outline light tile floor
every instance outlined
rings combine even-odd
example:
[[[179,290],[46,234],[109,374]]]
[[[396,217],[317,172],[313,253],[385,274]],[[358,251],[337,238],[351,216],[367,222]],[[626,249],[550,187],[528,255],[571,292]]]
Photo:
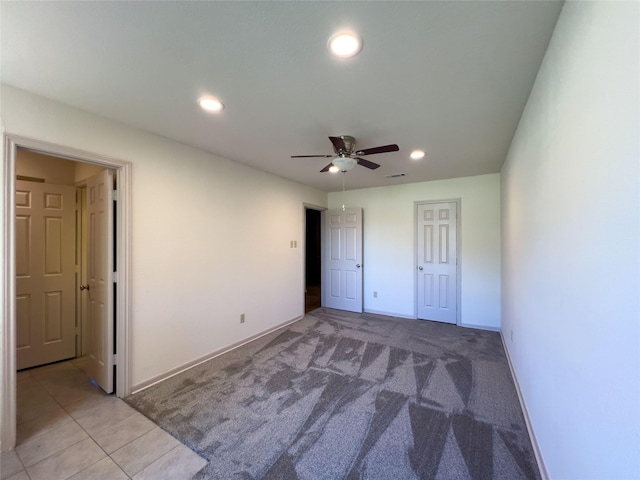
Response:
[[[2,453],[0,460],[0,480],[76,480],[167,479],[176,480],[189,479],[205,465],[206,461],[115,396],[107,395],[90,381],[84,371],[83,358],[17,373],[17,445],[15,450]]]

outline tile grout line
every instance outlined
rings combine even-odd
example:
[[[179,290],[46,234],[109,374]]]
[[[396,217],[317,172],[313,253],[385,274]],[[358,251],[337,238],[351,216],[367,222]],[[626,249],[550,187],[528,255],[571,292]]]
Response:
[[[92,467],[97,463],[109,458],[126,478],[130,480],[134,477],[127,473],[113,457],[115,453],[150,432],[144,432],[131,439],[124,444],[119,446],[115,451],[110,454],[100,445],[95,437],[106,429],[110,428],[111,425],[107,425],[92,434],[78,421],[90,415],[94,407],[89,407],[87,412],[76,418],[68,409],[68,405],[75,402],[65,402],[64,406],[55,393],[56,387],[60,386],[65,387],[56,382],[48,382],[46,376],[40,375],[39,378],[30,372],[26,377],[31,381],[66,414],[75,425],[79,427],[86,436],[74,443],[41,459],[27,467],[16,451],[15,453],[25,475],[30,479],[32,478],[28,470],[52,457],[68,450],[89,439],[97,446],[104,455],[96,461],[71,475],[67,479],[72,477]],[[178,441],[178,444],[143,468],[141,472],[148,468],[184,444]],[[86,372],[67,360],[66,364],[75,368],[69,369],[70,377],[79,373],[86,375]],[[132,407],[132,414],[122,420],[126,420],[136,415],[143,415]],[[157,428],[164,431],[158,424],[150,420],[153,425],[152,429]],[[29,438],[27,442],[34,438],[47,433],[46,431]],[[127,403],[118,398],[116,402],[121,402],[130,407]],[[109,394],[105,394],[104,398],[108,398]],[[81,398],[75,401],[84,400]],[[64,369],[58,371],[64,371]]]
[[[148,433],[154,428],[158,428],[166,433],[168,433],[153,421],[149,419],[149,420],[154,426],[151,430],[142,433],[119,447],[110,454],[107,453],[97,441],[92,434],[79,424],[77,420],[88,415],[88,413],[77,419],[74,416],[73,419],[98,446],[128,478],[131,479],[136,475],[148,468],[174,450],[185,445],[178,441],[178,445],[177,445],[159,457],[150,464],[145,467],[139,472],[132,476],[127,473],[113,457],[114,454],[132,443]],[[128,419],[137,414],[142,416],[142,414],[132,407],[132,414],[124,420]],[[96,435],[110,427],[106,426],[95,433]],[[122,402],[130,407],[128,404],[121,399],[117,399]],[[71,416],[66,409],[64,410]],[[64,406],[60,405],[63,409],[64,409]],[[171,435],[174,439],[176,438]],[[86,374],[83,370],[82,372]]]
[[[15,446],[13,450],[13,451],[21,466],[22,466],[22,470],[29,479],[31,479],[31,476],[30,476],[24,463],[18,454],[15,448]],[[40,385],[35,378],[34,379],[30,372],[26,372],[28,373],[28,378],[29,378],[34,381],[39,385]],[[21,472],[15,472],[13,475],[20,473]],[[19,425],[16,425],[16,429],[17,427]]]
[[[80,427],[97,446],[101,449],[105,456],[79,472],[72,474],[70,478],[87,469],[108,457],[126,477],[130,480],[132,479],[115,460],[112,456],[112,454],[144,435],[146,432],[138,436],[120,447],[110,454],[106,452],[93,435],[84,428],[78,421],[80,418],[84,418],[90,414],[88,413],[77,418],[73,417],[65,408],[63,405],[60,405],[65,411]],[[135,409],[132,409],[132,414],[126,419],[128,419],[138,413]],[[97,434],[96,435],[109,427],[108,425],[94,433]],[[86,375],[86,372],[76,366],[76,368]],[[108,397],[110,395],[104,394]],[[123,400],[117,399],[121,402]]]
[[[28,467],[32,467],[50,458],[55,455],[75,446],[79,443],[84,441],[88,438],[103,452],[105,456],[97,460],[80,471],[73,474],[65,479],[66,480],[91,467],[105,458],[110,458],[125,475],[129,480],[131,478],[102,447],[90,433],[80,424],[76,418],[72,416],[68,410],[63,406],[55,396],[54,397],[42,382],[36,377],[29,373],[29,377],[41,387],[46,393],[73,421],[73,422],[88,436],[50,455],[27,467],[20,457],[17,451],[15,453],[26,475],[31,479],[31,477],[28,471]],[[70,362],[67,362],[81,372],[86,375],[86,373],[75,365]],[[83,415],[80,419],[87,415]],[[40,435],[36,435],[35,438]],[[134,414],[136,413],[134,409]]]
[[[107,453],[104,449],[98,442],[91,433],[90,433],[77,421],[80,419],[85,417],[89,415],[89,412],[77,418],[73,417],[70,412],[67,411],[63,405],[59,404],[65,411],[73,420],[87,435],[94,443],[106,456],[101,458],[95,462],[88,466],[82,470],[73,474],[65,480],[67,480],[87,469],[91,467],[97,463],[104,460],[104,458],[108,458],[125,474],[128,479],[132,479],[131,478],[112,457],[111,455]],[[107,426],[94,433],[97,433],[101,432],[110,426]],[[131,417],[136,413],[135,410]],[[85,374],[87,373],[81,370]]]
[[[27,466],[26,467],[24,463],[21,458],[20,460],[20,456],[16,451],[16,454],[24,467],[25,471],[28,475],[28,473],[27,469],[33,467],[50,458],[65,451],[66,450],[86,440],[87,440],[87,438],[83,438],[73,443],[62,449],[55,452],[48,456],[41,459],[34,463]]]

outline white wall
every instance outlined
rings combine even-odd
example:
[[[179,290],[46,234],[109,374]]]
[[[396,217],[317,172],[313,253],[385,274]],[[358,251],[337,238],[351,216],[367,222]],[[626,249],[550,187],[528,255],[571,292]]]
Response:
[[[639,107],[639,4],[635,2],[567,2],[564,7],[502,171],[503,233],[502,314],[503,332],[539,447],[551,479],[640,479],[640,363],[639,292],[640,288]]]
[[[43,179],[48,183],[74,186],[83,180],[105,169],[102,166],[86,163],[77,162],[47,155],[41,154],[18,147],[16,162],[16,175],[19,175]]]
[[[71,186],[75,185],[75,163],[68,160],[42,155],[35,152],[19,148],[17,152],[16,165],[16,175],[18,175],[43,179],[48,183]]]
[[[2,121],[6,132],[132,162],[133,191],[132,206],[133,227],[132,384],[137,384],[252,335],[303,315],[304,203],[325,206],[327,194],[117,123],[2,85]],[[239,324],[240,313],[246,313],[246,324]],[[297,240],[299,247],[291,250],[290,240]]]
[[[104,167],[97,165],[86,163],[74,162],[74,180],[77,184],[100,172],[100,171],[104,170]]]
[[[364,309],[368,311],[404,317],[415,318],[416,280],[415,250],[416,246],[415,215],[415,201],[461,199],[461,290],[461,322],[465,325],[496,329],[500,328],[500,174],[487,175],[357,190],[329,194],[329,208],[340,208],[343,202],[349,207],[363,207],[363,227]],[[378,298],[373,298],[373,291],[378,291]]]

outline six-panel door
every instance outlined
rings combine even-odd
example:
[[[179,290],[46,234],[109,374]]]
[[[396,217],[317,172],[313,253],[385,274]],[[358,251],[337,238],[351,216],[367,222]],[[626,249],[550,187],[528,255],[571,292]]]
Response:
[[[23,181],[16,181],[16,190],[16,356],[17,370],[75,357],[75,187]]]
[[[89,305],[88,334],[88,358],[87,367],[89,376],[94,379],[107,394],[113,392],[113,356],[114,322],[113,311],[114,307],[112,274],[114,270],[113,259],[113,187],[112,171],[107,170],[87,179],[88,250],[87,267]]]
[[[417,210],[417,268],[418,318],[456,324],[457,314],[457,219],[456,202],[432,204],[419,204]]]
[[[322,288],[326,307],[355,312],[362,312],[363,299],[362,294],[362,209],[354,208],[342,210],[323,211],[325,220],[325,256],[326,260],[325,273],[325,284]]]

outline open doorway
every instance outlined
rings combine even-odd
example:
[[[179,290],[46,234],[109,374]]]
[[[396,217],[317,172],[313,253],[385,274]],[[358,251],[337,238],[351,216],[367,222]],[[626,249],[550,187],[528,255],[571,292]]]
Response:
[[[89,250],[87,246],[88,228],[86,201],[86,183],[88,178],[105,170],[102,166],[86,164],[24,149],[18,147],[16,159],[16,315],[16,367],[18,371],[83,356],[89,352],[87,263]],[[111,239],[101,239],[100,243],[110,244]]]
[[[305,210],[305,313],[306,313],[321,307],[321,248],[321,211],[307,207]]]
[[[97,168],[102,171],[112,171],[118,175],[118,202],[113,208],[117,211],[114,240],[114,264],[118,269],[108,277],[111,290],[118,299],[117,306],[113,314],[116,336],[111,341],[115,344],[118,354],[110,356],[115,363],[116,379],[113,383],[117,397],[124,397],[130,394],[130,324],[131,312],[130,301],[131,241],[131,163],[36,140],[5,134],[3,164],[5,201],[2,206],[4,218],[3,224],[5,247],[0,261],[1,265],[4,303],[0,327],[0,342],[3,346],[0,378],[2,385],[0,392],[0,442],[3,451],[13,448],[16,443],[16,406],[17,300],[16,276],[17,272],[16,221],[17,206],[16,201],[17,191],[16,166],[19,149],[75,162],[82,168]],[[55,203],[57,197],[53,196],[48,199]]]

